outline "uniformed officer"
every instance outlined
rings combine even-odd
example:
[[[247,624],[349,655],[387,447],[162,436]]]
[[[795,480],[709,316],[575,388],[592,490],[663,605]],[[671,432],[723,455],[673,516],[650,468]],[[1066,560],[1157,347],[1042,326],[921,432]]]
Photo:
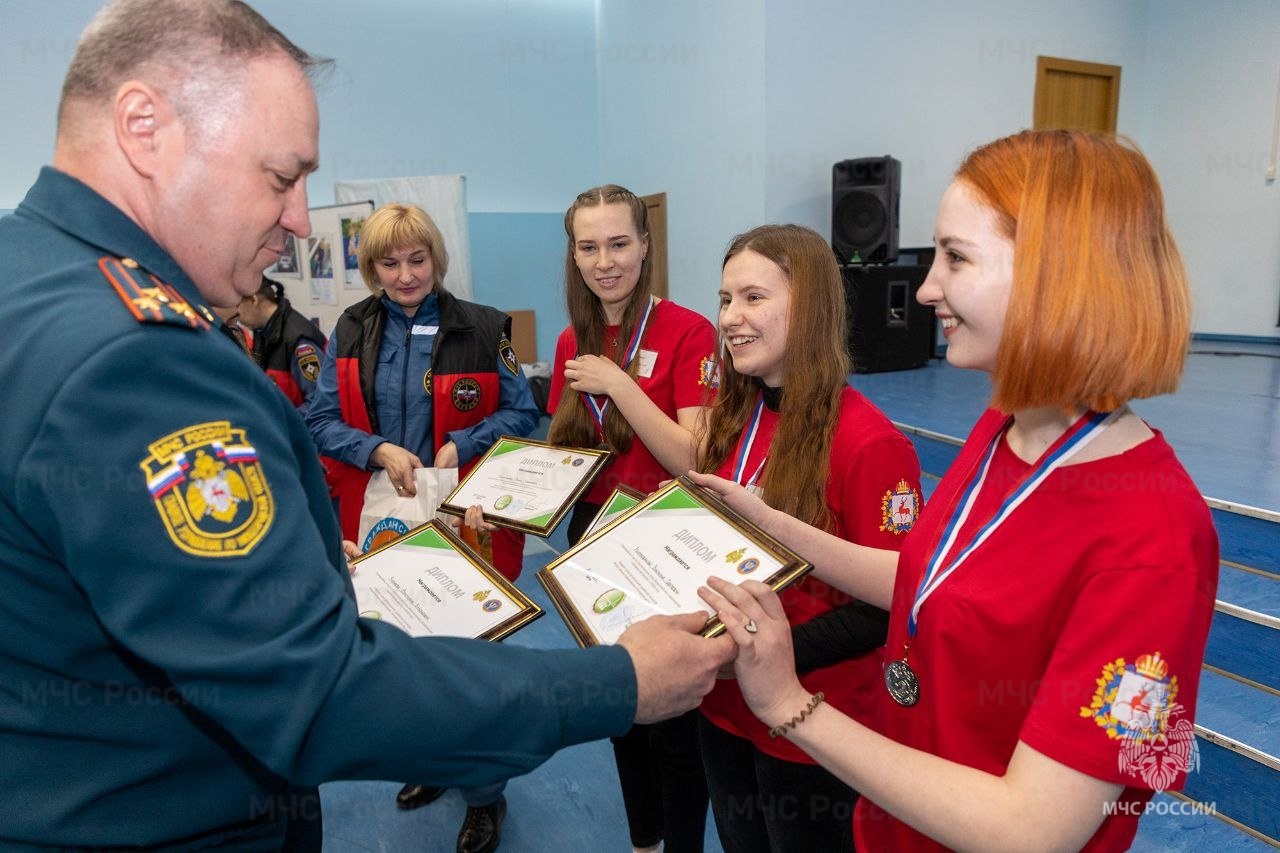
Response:
[[[231,307],[259,288],[263,269],[278,257],[286,234],[308,235],[305,176],[317,166],[317,106],[307,74],[317,62],[236,0],[117,0],[97,16],[81,38],[64,86],[55,155],[13,216],[0,220],[0,368],[9,396],[0,425],[0,621],[0,847],[223,846],[261,850],[318,844],[317,800],[298,792],[336,778],[417,779],[476,786],[526,772],[566,744],[609,735],[695,706],[731,652],[732,641],[698,638],[699,616],[650,620],[607,649],[539,651],[452,639],[415,640],[385,624],[357,619],[324,477],[301,418],[265,375],[221,333],[209,306]]]

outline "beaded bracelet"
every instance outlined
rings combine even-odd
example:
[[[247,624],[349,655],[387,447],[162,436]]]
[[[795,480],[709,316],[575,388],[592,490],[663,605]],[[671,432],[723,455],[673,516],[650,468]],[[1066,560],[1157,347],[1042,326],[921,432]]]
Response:
[[[801,711],[799,715],[769,730],[769,737],[776,738],[787,733],[790,730],[794,730],[798,724],[802,722],[813,712],[815,708],[825,700],[824,692],[820,691],[813,695],[805,708]]]

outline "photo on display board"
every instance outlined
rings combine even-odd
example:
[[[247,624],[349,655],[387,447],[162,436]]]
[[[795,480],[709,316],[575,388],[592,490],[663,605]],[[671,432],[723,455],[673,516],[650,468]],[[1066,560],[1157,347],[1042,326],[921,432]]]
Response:
[[[333,247],[339,242],[331,236],[322,235],[308,238],[308,268],[310,272],[311,304],[337,305],[338,301],[334,283]]]
[[[358,270],[358,258],[359,236],[364,224],[364,218],[342,218],[341,223],[341,228],[345,261],[345,269],[350,270]]]
[[[364,217],[340,218],[340,229],[345,261],[344,266],[343,289],[350,291],[363,291],[365,287],[363,279],[359,271],[358,255],[359,243],[359,237],[365,221]]]
[[[290,234],[286,234],[283,249],[278,261],[266,270],[266,274],[297,279],[301,279],[301,270],[299,262],[297,238]]]
[[[309,251],[310,271],[312,278],[333,278],[332,249],[328,237],[310,237],[309,242]]]

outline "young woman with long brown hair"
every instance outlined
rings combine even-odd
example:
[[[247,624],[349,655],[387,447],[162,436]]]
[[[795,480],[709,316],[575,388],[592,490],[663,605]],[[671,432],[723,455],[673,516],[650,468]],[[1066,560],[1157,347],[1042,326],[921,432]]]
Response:
[[[715,472],[761,495],[769,507],[845,539],[875,548],[896,549],[919,509],[919,465],[910,443],[881,412],[847,384],[846,318],[842,277],[827,242],[813,230],[797,225],[765,225],[736,237],[725,254],[718,325],[726,354],[720,391],[709,418],[701,471]],[[723,680],[702,704],[702,747],[718,830],[726,851],[803,851],[852,849],[850,819],[856,792],[786,740],[774,738],[749,710],[735,681]],[[881,655],[871,650],[863,656],[808,672],[802,683],[855,718],[869,721],[880,673]],[[786,619],[803,632],[804,624],[850,603],[849,597],[810,577],[781,594]]]
[[[696,466],[699,429],[716,381],[714,328],[703,316],[652,294],[647,211],[643,201],[622,186],[605,185],[582,192],[566,212],[565,290],[570,323],[558,339],[550,396],[553,417],[548,437],[551,442],[568,446],[609,447],[616,455],[575,508],[569,524],[569,542],[576,543],[609,495],[620,484],[645,493]],[[652,850],[662,843],[666,853],[702,851],[708,798],[697,741],[696,711],[657,725],[638,725],[621,737],[612,739],[632,845],[637,850]]]
[[[550,396],[551,421],[549,441],[572,446],[607,446],[617,454],[574,511],[569,538],[575,543],[598,509],[619,484],[647,493],[667,479],[696,467],[699,428],[717,378],[714,329],[703,316],[652,294],[647,211],[643,201],[622,186],[606,185],[580,193],[564,216],[567,243],[565,262],[566,302],[571,323],[558,338]]]

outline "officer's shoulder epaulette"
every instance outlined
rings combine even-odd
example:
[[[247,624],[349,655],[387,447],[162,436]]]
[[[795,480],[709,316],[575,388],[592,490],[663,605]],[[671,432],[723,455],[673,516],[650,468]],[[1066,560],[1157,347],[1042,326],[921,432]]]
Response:
[[[98,267],[131,314],[138,322],[174,325],[197,330],[208,330],[212,324],[212,316],[204,306],[193,307],[171,286],[143,270],[133,259],[105,256],[98,261]]]

